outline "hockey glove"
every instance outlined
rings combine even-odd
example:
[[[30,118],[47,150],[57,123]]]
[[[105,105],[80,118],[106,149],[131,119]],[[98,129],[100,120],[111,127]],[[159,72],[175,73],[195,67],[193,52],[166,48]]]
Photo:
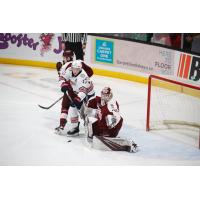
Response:
[[[73,89],[72,88],[69,81],[65,81],[67,82],[63,82],[61,86],[61,90],[63,93],[67,93],[65,92]]]
[[[57,62],[56,64],[56,68],[58,72],[59,72],[62,66],[62,63],[61,62]]]
[[[81,108],[83,102],[81,100],[78,96],[76,97],[75,97],[73,101],[74,101],[75,106],[79,109]]]
[[[60,70],[62,66],[62,63],[61,62],[57,62],[56,64],[56,68],[59,76],[60,76]]]

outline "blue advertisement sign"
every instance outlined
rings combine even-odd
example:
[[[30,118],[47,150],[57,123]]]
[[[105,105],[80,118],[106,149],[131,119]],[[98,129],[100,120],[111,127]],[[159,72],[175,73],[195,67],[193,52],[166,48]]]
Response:
[[[113,64],[113,54],[114,46],[114,42],[109,40],[96,39],[95,57],[95,58],[97,62],[101,62]]]

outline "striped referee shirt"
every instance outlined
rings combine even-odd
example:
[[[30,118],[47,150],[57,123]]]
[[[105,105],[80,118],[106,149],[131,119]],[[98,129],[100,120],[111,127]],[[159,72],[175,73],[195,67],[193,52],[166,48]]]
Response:
[[[84,45],[87,41],[87,34],[85,33],[63,33],[62,36],[62,41],[74,42],[72,43],[77,42],[82,42]]]

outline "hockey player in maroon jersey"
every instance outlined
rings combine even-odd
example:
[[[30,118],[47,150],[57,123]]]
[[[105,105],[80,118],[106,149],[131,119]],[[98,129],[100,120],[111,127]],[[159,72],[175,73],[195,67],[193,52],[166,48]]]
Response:
[[[98,120],[93,124],[94,135],[104,136],[111,137],[116,137],[118,134],[121,128],[123,123],[123,119],[120,115],[119,111],[119,107],[118,102],[112,99],[113,97],[112,91],[111,91],[110,87],[105,87],[101,92],[101,97],[97,96],[93,99],[89,101],[88,106],[90,108],[96,109],[96,116]]]
[[[60,75],[60,71],[63,65],[67,64],[65,63],[71,64],[69,63],[73,61],[73,57],[74,55],[72,51],[70,50],[65,50],[63,53],[63,61],[62,62],[58,62],[56,63],[56,67],[59,77]]]
[[[55,133],[58,134],[62,134],[62,133],[67,122],[67,118],[69,109],[71,103],[67,95],[64,93],[61,105],[61,109],[60,122],[59,126],[56,128],[55,129]],[[59,62],[57,62],[56,67],[59,77],[59,81],[60,81],[64,78],[60,75],[69,67],[70,67],[73,60],[73,52],[71,50],[67,50],[63,52],[63,63]]]
[[[57,62],[56,64],[56,68],[59,75],[60,77],[61,69],[62,67],[64,70],[69,67],[71,66],[73,60],[74,54],[71,50],[65,50],[63,53],[63,62],[61,63],[62,62]],[[82,64],[82,68],[86,71],[87,74],[90,78],[93,74],[93,71],[84,61],[80,60],[81,64]]]
[[[86,112],[86,113],[89,117],[93,117],[97,119],[94,123],[89,122],[88,126],[88,137],[92,138],[93,140],[93,147],[100,148],[106,148],[110,150],[118,151],[122,151],[135,152],[137,148],[137,146],[132,140],[128,140],[120,138],[116,138],[118,135],[123,123],[123,119],[120,114],[119,111],[119,106],[118,102],[113,99],[113,95],[112,91],[110,87],[105,87],[101,92],[101,96],[97,96],[89,101],[87,105]]]
[[[60,69],[58,73],[59,75],[59,81],[61,85],[61,91],[65,93],[63,98],[61,112],[60,121],[60,125],[54,130],[58,134],[62,134],[67,121],[68,112],[70,112],[72,129],[66,133],[70,135],[76,136],[79,132],[79,126],[78,115],[77,106],[80,110],[81,102],[87,96],[88,99],[88,93],[90,93],[89,95],[93,94],[94,92],[92,83],[88,85],[89,82],[85,81],[88,80],[93,74],[93,70],[81,60],[72,61],[73,58],[71,56],[71,60],[67,59],[68,63],[67,61]],[[80,97],[84,96],[84,94],[85,96],[82,100]],[[82,91],[85,89],[87,91]],[[83,95],[79,97],[78,95]],[[89,87],[91,88],[86,88]],[[85,93],[87,94],[86,96]]]

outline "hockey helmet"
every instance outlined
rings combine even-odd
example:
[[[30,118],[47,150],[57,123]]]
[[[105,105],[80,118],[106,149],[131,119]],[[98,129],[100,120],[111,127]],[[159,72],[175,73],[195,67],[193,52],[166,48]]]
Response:
[[[110,87],[104,87],[101,92],[101,96],[102,100],[105,100],[103,101],[108,102],[112,99],[113,95],[112,91]]]
[[[82,69],[80,68],[82,68],[82,64],[81,60],[76,60],[72,62],[72,68]]]
[[[73,55],[74,57],[73,51],[69,50],[65,50],[63,53],[63,57],[68,61],[72,61],[73,59]]]

